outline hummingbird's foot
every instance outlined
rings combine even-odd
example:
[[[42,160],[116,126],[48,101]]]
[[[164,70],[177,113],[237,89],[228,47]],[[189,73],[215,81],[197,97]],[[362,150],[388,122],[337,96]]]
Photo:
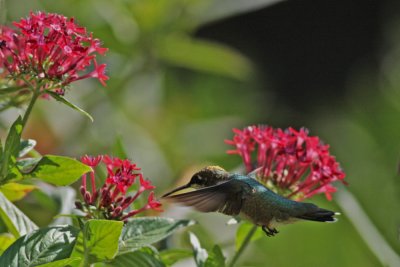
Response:
[[[269,227],[264,225],[263,227],[262,225],[262,230],[265,232],[268,237],[274,236],[275,234],[280,233],[274,228],[269,228]]]

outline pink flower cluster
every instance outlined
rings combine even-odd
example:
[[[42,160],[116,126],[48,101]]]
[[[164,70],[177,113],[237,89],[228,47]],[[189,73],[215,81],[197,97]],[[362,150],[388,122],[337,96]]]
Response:
[[[256,169],[257,176],[264,183],[271,182],[278,189],[287,194],[287,197],[302,199],[308,198],[316,194],[325,193],[327,199],[332,200],[331,193],[335,192],[336,188],[332,186],[332,183],[338,180],[344,182],[345,174],[341,169],[339,164],[329,152],[329,145],[323,144],[318,136],[309,136],[308,129],[302,128],[298,131],[292,128],[284,130],[278,128],[275,129],[269,126],[250,126],[241,130],[237,129],[233,129],[234,135],[233,140],[225,140],[227,144],[235,146],[235,150],[229,150],[227,154],[237,154],[241,156],[248,173]]]
[[[89,218],[102,218],[114,220],[121,220],[125,221],[129,218],[143,211],[151,209],[157,211],[163,211],[160,209],[161,203],[155,199],[153,189],[155,188],[149,180],[145,180],[142,174],[136,164],[132,163],[128,159],[123,160],[115,157],[113,158],[106,155],[94,157],[88,156],[82,156],[81,161],[93,169],[101,163],[104,164],[107,170],[107,177],[104,185],[98,191],[96,188],[96,179],[94,170],[82,177],[82,184],[80,190],[85,203],[76,202],[77,208],[86,212]],[[123,212],[146,191],[150,191],[147,199],[147,203],[140,208],[132,210],[128,212]],[[138,180],[138,188],[132,196],[127,196],[127,190]],[[87,175],[89,175],[91,180],[91,188],[87,189]],[[96,211],[91,207],[95,207]]]
[[[99,39],[93,38],[92,33],[87,33],[86,29],[77,25],[73,18],[67,18],[61,15],[57,14],[39,12],[35,13],[31,12],[29,17],[13,23],[17,30],[6,27],[0,27],[0,68],[4,68],[13,79],[19,78],[28,82],[36,86],[41,86],[45,89],[51,89],[60,94],[64,93],[64,87],[72,82],[90,77],[96,78],[104,85],[108,78],[105,74],[105,64],[98,65],[96,59],[96,54],[104,55],[108,48],[103,48]]]

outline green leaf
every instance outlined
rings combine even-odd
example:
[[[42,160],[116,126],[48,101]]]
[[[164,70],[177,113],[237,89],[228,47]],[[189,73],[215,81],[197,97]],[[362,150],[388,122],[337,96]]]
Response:
[[[26,140],[22,140],[20,143],[20,145],[18,157],[22,157],[24,156],[32,150],[36,145],[36,141],[32,139],[28,139]]]
[[[38,227],[22,212],[12,203],[0,192],[0,217],[11,233],[17,238],[21,236],[31,232],[37,229]]]
[[[212,250],[208,252],[208,257],[205,263],[205,266],[208,267],[224,267],[225,265],[225,257],[224,257],[220,247],[217,245],[215,245]]]
[[[79,112],[89,118],[92,122],[94,121],[92,116],[87,112],[74,104],[70,102],[62,96],[52,91],[50,91],[46,90],[46,93],[53,97],[56,100]]]
[[[208,254],[206,250],[202,248],[200,243],[196,235],[190,232],[189,234],[190,242],[193,248],[195,262],[198,267],[204,267],[207,259],[208,258]]]
[[[7,199],[12,202],[15,201],[22,199],[24,196],[33,190],[37,188],[37,187],[33,185],[14,183],[8,183],[1,186],[0,185],[0,190]]]
[[[238,228],[236,235],[235,245],[236,251],[238,250],[249,232],[253,227],[255,225],[247,221],[243,221]],[[264,236],[265,236],[260,227],[259,227],[254,234],[250,240],[252,242],[257,240]]]
[[[160,256],[162,260],[162,261],[165,265],[170,266],[182,259],[187,258],[193,256],[193,252],[191,250],[185,249],[171,249],[167,250],[164,250],[160,252]]]
[[[194,40],[186,37],[173,35],[164,39],[159,51],[160,58],[167,62],[176,66],[189,68],[195,70],[209,72],[243,80],[244,79],[248,78],[252,70],[252,66],[249,60],[232,49],[220,44],[213,43],[208,41]]]
[[[46,155],[39,161],[34,170],[25,176],[27,178],[37,178],[43,181],[56,185],[63,186],[68,185],[74,182],[78,179],[84,174],[92,170],[90,167],[72,158],[60,156],[50,155]]]
[[[0,255],[15,241],[15,237],[12,235],[8,233],[3,233],[1,234],[0,235]]]
[[[123,222],[119,221],[105,220],[90,220],[85,223],[83,230],[79,235],[77,242],[72,253],[71,257],[79,257],[88,259],[90,263],[113,259],[116,255],[118,251],[118,240],[120,236],[123,225]]]
[[[12,179],[14,176],[9,177],[9,172],[11,168],[15,165],[17,156],[18,156],[20,148],[21,135],[23,127],[21,115],[16,120],[12,125],[7,136],[4,148],[4,151],[1,159],[0,182],[6,179]]]
[[[217,1],[209,1],[210,5],[201,13],[200,19],[203,24],[213,22],[211,21],[220,20],[232,16],[238,15],[242,13],[250,12],[259,9],[264,8],[284,0],[259,0],[255,1],[243,0],[219,0]]]
[[[71,226],[54,226],[40,229],[21,237],[8,248],[0,258],[0,266],[36,266],[41,264],[45,264],[50,262],[68,258],[73,248],[77,236],[80,230]]]
[[[36,267],[59,267],[74,266],[78,264],[78,263],[82,261],[82,259],[80,258],[74,257],[76,258],[68,258],[55,261],[44,264],[39,265]]]
[[[138,249],[145,246],[152,244],[161,240],[172,234],[173,232],[182,227],[185,227],[194,224],[194,221],[188,220],[177,220],[168,218],[154,217],[143,217],[139,218],[134,218],[127,223],[124,227],[121,235],[119,247],[119,254],[127,253]]]
[[[142,248],[142,249],[120,255],[110,262],[107,263],[106,266],[125,267],[137,266],[144,267],[163,267],[165,266],[163,262],[159,260],[156,254],[149,248]]]

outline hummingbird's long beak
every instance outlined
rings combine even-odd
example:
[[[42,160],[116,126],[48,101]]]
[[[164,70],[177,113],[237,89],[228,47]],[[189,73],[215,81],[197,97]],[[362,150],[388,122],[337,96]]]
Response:
[[[189,184],[187,184],[182,186],[181,186],[163,195],[161,198],[164,198],[175,195],[176,195],[180,194],[176,192],[183,191],[185,192],[182,192],[182,193],[194,190],[195,189],[191,188]],[[193,189],[191,190],[184,190],[186,189]]]

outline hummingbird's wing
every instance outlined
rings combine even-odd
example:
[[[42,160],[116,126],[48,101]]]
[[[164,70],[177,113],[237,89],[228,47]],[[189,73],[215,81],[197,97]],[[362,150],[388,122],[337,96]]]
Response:
[[[167,197],[188,206],[191,206],[202,212],[212,212],[217,211],[225,214],[234,216],[239,214],[242,206],[243,201],[248,191],[250,190],[249,185],[241,181],[234,179],[232,179],[213,186],[198,189],[194,191],[173,195]]]

